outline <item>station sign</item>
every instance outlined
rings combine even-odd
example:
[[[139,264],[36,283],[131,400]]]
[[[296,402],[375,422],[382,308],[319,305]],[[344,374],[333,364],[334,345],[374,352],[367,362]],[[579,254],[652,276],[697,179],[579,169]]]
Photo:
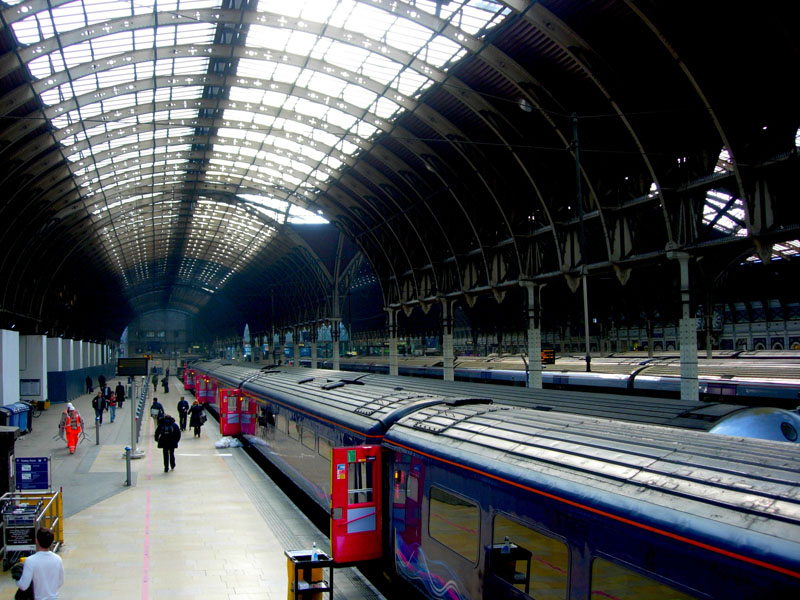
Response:
[[[49,471],[49,459],[46,457],[15,457],[15,486],[18,491],[39,490],[50,490]]]

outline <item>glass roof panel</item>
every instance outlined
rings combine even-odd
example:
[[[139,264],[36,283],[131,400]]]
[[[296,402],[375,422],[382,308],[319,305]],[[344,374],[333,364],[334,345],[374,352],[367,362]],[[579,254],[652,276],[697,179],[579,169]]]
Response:
[[[324,190],[328,182],[365,150],[436,81],[442,81],[449,65],[465,52],[470,35],[479,38],[511,12],[493,0],[454,0],[450,2],[361,0],[260,0],[254,8],[259,24],[242,24],[238,11],[219,11],[222,0],[75,0],[55,6],[35,0],[9,0],[3,14],[21,46],[20,50],[74,179],[110,259],[127,285],[135,286],[166,272],[172,253],[180,281],[213,293],[267,246],[277,227],[287,222],[320,222],[322,215],[308,211],[302,199]],[[215,46],[215,40],[229,39],[233,27],[241,28],[243,49]],[[223,198],[204,196],[208,189],[222,190]]]

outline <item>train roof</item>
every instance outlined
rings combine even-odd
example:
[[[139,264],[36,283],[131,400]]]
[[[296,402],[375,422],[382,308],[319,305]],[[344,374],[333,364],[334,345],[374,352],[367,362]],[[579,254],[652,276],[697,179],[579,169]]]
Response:
[[[724,417],[746,408],[742,405],[722,404],[655,397],[562,390],[523,388],[524,387],[445,381],[433,379],[375,374],[361,374],[352,372],[294,367],[265,367],[259,371],[277,371],[287,373],[298,373],[298,379],[310,377],[346,381],[357,380],[365,384],[410,392],[433,394],[454,397],[490,398],[494,403],[531,408],[543,411],[554,411],[635,422],[703,430],[708,430]],[[196,364],[194,369],[213,373],[217,376],[238,377],[243,381],[252,375],[244,375],[260,370],[250,366],[210,361]]]
[[[381,437],[394,422],[412,412],[431,405],[456,406],[475,403],[486,404],[492,401],[485,396],[463,397],[452,395],[446,396],[421,390],[394,389],[373,385],[350,373],[344,378],[336,377],[337,372],[328,371],[321,374],[311,374],[307,369],[272,369],[256,370],[238,366],[209,363],[199,367],[200,370],[246,391],[269,399],[368,436]]]
[[[541,494],[609,515],[613,518],[689,539],[691,543],[717,545],[736,544],[746,555],[800,573],[800,445],[731,437],[660,427],[493,405],[462,407],[429,407],[404,417],[386,434],[385,443],[481,471],[491,478],[503,479]]]

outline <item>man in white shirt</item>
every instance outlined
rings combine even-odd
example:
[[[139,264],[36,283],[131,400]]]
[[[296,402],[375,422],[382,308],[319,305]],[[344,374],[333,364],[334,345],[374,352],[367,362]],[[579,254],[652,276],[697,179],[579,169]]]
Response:
[[[54,540],[54,533],[49,528],[40,528],[36,535],[36,552],[25,560],[22,576],[17,582],[18,589],[25,590],[33,583],[34,596],[36,600],[58,600],[58,592],[64,581],[64,571],[61,557],[49,550]]]

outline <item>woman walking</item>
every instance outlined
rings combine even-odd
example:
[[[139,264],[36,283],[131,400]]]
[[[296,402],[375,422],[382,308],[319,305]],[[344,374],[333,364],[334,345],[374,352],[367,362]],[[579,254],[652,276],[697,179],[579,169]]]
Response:
[[[194,437],[200,437],[202,425],[206,422],[206,417],[203,406],[196,400],[195,400],[189,411],[190,419],[190,427],[192,427],[194,431]]]

